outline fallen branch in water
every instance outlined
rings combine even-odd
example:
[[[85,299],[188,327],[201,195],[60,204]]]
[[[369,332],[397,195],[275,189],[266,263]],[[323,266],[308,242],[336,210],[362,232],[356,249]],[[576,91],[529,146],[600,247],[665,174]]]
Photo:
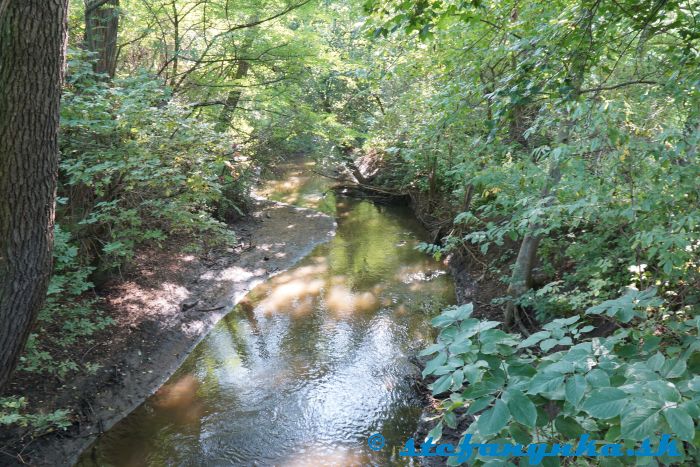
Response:
[[[362,189],[390,195],[393,196],[406,196],[406,193],[398,192],[380,188],[373,186],[351,181],[346,177],[337,177],[313,170],[312,172],[327,178],[337,181],[346,183],[342,185],[337,185],[332,188],[335,189]]]
[[[206,312],[219,310],[225,308],[225,307],[226,306],[222,305],[220,306],[219,306],[211,308],[197,308],[196,311],[201,312]]]

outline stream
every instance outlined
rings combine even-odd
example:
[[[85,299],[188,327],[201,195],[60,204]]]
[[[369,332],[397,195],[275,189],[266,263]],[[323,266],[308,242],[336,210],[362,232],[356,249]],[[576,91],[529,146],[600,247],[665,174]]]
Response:
[[[339,196],[328,190],[329,181],[313,172],[313,162],[297,160],[277,168],[275,179],[265,182],[257,193],[271,199],[320,210],[337,218],[337,235],[329,242],[319,246],[298,265],[257,287],[212,330],[161,389],[101,437],[81,455],[78,466],[200,466],[251,465],[269,466],[374,465],[412,465],[410,459],[398,457],[398,451],[416,428],[422,407],[414,383],[419,371],[409,361],[410,353],[426,345],[434,336],[429,321],[441,308],[454,303],[454,287],[445,267],[413,248],[428,236],[407,207],[387,206]],[[367,447],[367,437],[379,431],[386,437],[386,446],[376,453]]]

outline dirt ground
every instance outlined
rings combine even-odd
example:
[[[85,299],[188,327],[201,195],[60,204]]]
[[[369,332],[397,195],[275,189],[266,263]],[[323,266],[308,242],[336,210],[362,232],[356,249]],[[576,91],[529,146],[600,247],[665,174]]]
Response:
[[[251,215],[232,226],[239,240],[236,248],[197,255],[183,252],[184,242],[175,242],[165,249],[141,251],[129,272],[102,288],[103,308],[117,323],[96,338],[89,348],[75,350],[87,361],[99,363],[102,368],[94,375],[81,374],[69,381],[30,381],[17,377],[10,388],[11,393],[23,395],[46,410],[70,408],[75,422],[66,432],[51,433],[36,439],[16,439],[0,434],[0,465],[70,466],[96,437],[138,406],[170,377],[194,347],[220,319],[253,288],[270,277],[291,267],[319,244],[328,240],[335,234],[335,220],[316,211],[258,199]]]

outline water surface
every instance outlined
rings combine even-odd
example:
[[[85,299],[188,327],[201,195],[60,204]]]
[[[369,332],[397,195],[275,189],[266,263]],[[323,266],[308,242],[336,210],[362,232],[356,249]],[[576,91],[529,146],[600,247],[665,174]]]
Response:
[[[422,408],[412,381],[416,370],[407,360],[411,350],[425,345],[432,337],[429,321],[443,306],[454,303],[453,284],[442,266],[413,249],[426,234],[406,208],[386,206],[336,196],[328,190],[328,181],[312,173],[313,163],[294,162],[283,167],[276,179],[265,184],[260,191],[266,196],[301,206],[317,208],[337,217],[338,233],[331,242],[320,246],[296,267],[258,287],[214,328],[159,391],[102,437],[84,453],[78,465],[165,466],[275,465],[279,466],[364,465],[411,465],[408,459],[398,458],[398,450],[415,429]],[[367,436],[376,432],[384,433],[388,445],[378,453],[367,448]]]

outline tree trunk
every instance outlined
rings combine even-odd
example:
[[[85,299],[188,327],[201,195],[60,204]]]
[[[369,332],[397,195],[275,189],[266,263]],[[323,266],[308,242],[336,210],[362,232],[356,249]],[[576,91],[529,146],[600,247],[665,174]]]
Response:
[[[67,0],[10,0],[5,11],[0,13],[0,198],[0,316],[0,392],[6,386],[19,358],[38,312],[43,305],[52,268],[54,207],[58,162],[58,140],[59,109],[67,33]]]
[[[532,286],[532,279],[533,271],[537,258],[537,250],[541,239],[541,235],[538,231],[543,227],[540,223],[533,223],[528,227],[528,231],[522,241],[520,247],[512,273],[507,293],[511,300],[507,305],[504,318],[506,326],[513,327],[516,323],[523,330],[517,306],[514,300],[527,292]],[[551,205],[553,199],[550,195],[552,189],[559,183],[561,176],[560,160],[553,160],[551,164],[548,174],[546,185],[542,193],[542,198],[547,200],[545,206]]]
[[[234,88],[228,94],[227,98],[219,116],[215,131],[224,132],[231,124],[233,116],[242,96],[242,90]],[[242,43],[237,52],[238,61],[236,71],[234,76],[235,82],[246,77],[249,71],[250,65],[249,61],[239,58],[249,53],[252,46],[257,28],[249,28],[246,32]],[[254,15],[249,18],[247,22],[252,23],[258,21],[258,16]]]
[[[507,291],[510,301],[505,309],[504,319],[506,326],[511,327],[517,324],[521,331],[527,335],[527,330],[521,322],[519,308],[514,301],[531,288],[533,271],[537,257],[537,250],[542,237],[538,231],[543,227],[540,223],[532,223],[529,227],[520,246]],[[579,47],[572,51],[571,58],[571,63],[566,81],[571,84],[570,99],[575,102],[580,94],[590,53],[593,48],[592,26],[597,3],[591,8],[587,5],[590,0],[582,0],[581,27],[580,31],[582,39],[579,43]],[[546,183],[542,193],[542,198],[545,202],[545,206],[549,206],[555,200],[550,195],[551,191],[559,182],[561,178],[561,160],[557,159],[551,161]],[[556,138],[557,145],[567,145],[570,139],[572,122],[568,110],[564,110],[565,114]]]
[[[231,123],[232,118],[242,95],[242,89],[232,89],[229,93],[222,109],[216,128],[217,131],[222,132],[226,130]],[[237,81],[243,78],[247,75],[249,68],[249,62],[245,60],[240,60],[238,63],[235,78]]]
[[[113,78],[116,70],[118,26],[119,22],[119,0],[86,0],[85,11],[85,46],[90,51],[96,53],[96,61],[93,68],[96,73],[105,74]]]

